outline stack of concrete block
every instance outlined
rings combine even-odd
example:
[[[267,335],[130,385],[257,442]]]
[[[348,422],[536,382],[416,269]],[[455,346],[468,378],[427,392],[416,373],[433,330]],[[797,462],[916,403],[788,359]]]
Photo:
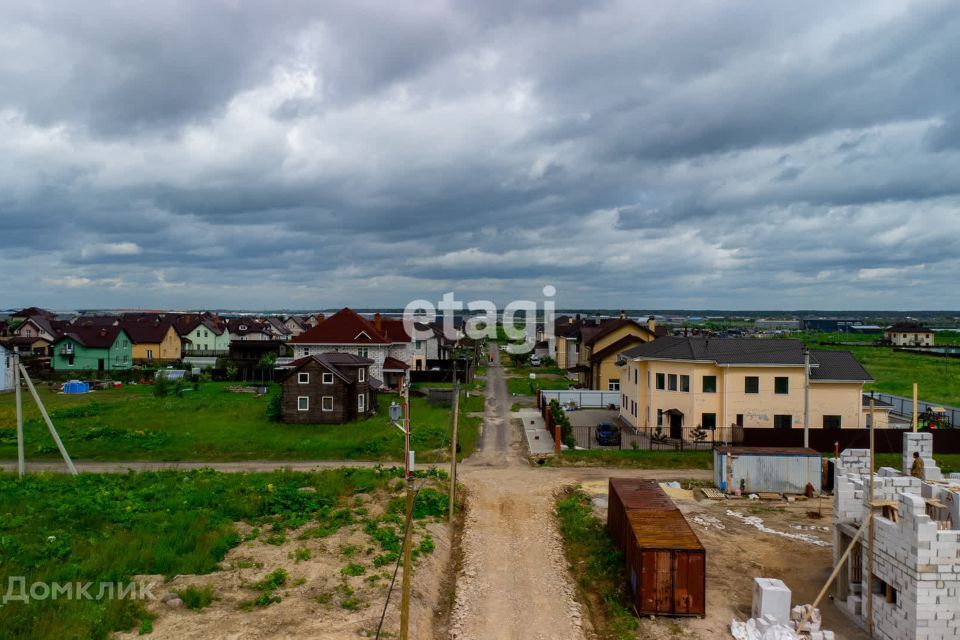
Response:
[[[943,476],[933,457],[933,434],[928,432],[904,432],[903,437],[903,473],[909,476],[913,463],[913,453],[917,452],[924,463],[924,480],[942,480]]]
[[[863,498],[864,484],[862,477],[849,475],[843,475],[836,478],[834,486],[834,517],[835,523],[850,523],[854,524],[862,521],[864,514]]]

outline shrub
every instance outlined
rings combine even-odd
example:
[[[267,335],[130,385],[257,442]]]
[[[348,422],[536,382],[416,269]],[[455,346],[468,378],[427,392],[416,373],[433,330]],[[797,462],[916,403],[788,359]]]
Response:
[[[211,585],[207,585],[199,588],[191,586],[179,591],[175,592],[183,602],[188,609],[197,610],[203,609],[211,604],[213,600],[213,590]]]
[[[363,565],[356,563],[351,563],[341,568],[341,574],[345,576],[350,576],[354,577],[362,575],[365,571],[365,567]]]
[[[153,394],[155,397],[162,398],[169,395],[171,388],[169,380],[162,376],[158,376],[154,378],[153,389]]]
[[[267,405],[267,418],[272,422],[280,422],[282,418],[282,404],[281,397],[279,394],[271,396],[271,397]]]

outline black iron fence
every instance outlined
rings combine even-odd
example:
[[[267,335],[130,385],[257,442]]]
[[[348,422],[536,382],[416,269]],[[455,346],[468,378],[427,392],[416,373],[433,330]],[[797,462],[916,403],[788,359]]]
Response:
[[[741,443],[743,439],[743,428],[731,427],[712,429],[700,429],[696,427],[686,427],[672,432],[666,428],[637,429],[627,426],[621,426],[618,441],[603,445],[597,437],[595,426],[573,426],[573,433],[576,439],[577,447],[585,449],[651,450],[660,451],[711,450],[718,446]]]

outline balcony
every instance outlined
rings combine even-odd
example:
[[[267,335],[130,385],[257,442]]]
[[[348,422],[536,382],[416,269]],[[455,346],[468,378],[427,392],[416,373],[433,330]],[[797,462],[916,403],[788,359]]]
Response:
[[[75,355],[74,348],[72,344],[68,344],[61,346],[59,352],[58,350],[59,355],[66,357]]]

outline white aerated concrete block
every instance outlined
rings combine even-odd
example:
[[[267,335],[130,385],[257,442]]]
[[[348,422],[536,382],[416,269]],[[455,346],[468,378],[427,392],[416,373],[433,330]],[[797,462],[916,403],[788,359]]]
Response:
[[[769,616],[779,624],[787,625],[790,620],[791,598],[791,591],[780,579],[759,578],[754,579],[752,618],[759,619]]]

